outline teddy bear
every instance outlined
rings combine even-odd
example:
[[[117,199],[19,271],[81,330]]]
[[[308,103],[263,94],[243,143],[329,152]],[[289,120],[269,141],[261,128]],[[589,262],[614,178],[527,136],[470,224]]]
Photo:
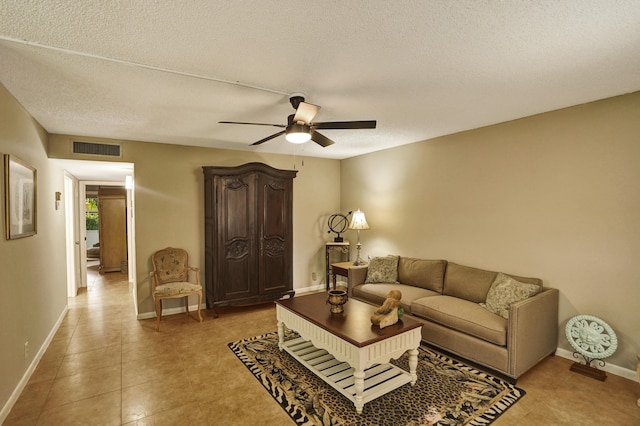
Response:
[[[371,322],[375,325],[377,325],[381,328],[395,324],[399,318],[399,309],[403,309],[400,306],[400,302],[402,295],[399,290],[391,290],[387,295],[385,301],[380,307],[376,309],[371,317]]]

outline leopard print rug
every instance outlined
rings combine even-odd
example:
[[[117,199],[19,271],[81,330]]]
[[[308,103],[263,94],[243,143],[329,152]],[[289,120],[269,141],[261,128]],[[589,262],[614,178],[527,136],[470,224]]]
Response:
[[[477,370],[425,347],[419,349],[418,380],[414,386],[407,384],[365,404],[363,414],[357,415],[353,403],[308,370],[286,352],[279,350],[277,331],[265,335],[229,343],[230,348],[298,425],[396,425],[416,426],[447,425],[488,425],[526,393],[523,390],[488,374]],[[408,371],[408,357],[405,355],[392,363]],[[287,330],[285,340],[298,337],[294,332]]]

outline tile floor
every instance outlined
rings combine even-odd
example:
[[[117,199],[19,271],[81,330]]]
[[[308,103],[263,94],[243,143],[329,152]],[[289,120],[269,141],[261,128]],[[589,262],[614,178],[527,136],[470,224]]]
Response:
[[[88,289],[69,301],[69,312],[25,389],[3,425],[287,425],[293,422],[226,346],[228,342],[276,330],[275,310],[271,305],[229,310],[216,319],[207,312],[201,324],[183,315],[173,315],[163,319],[161,332],[155,332],[155,319],[137,321],[134,315],[130,287],[125,276],[114,272],[100,277],[94,268],[90,268]],[[640,408],[635,405],[640,394],[640,384],[611,374],[604,383],[568,371],[571,361],[558,357],[549,357],[519,380],[517,385],[528,394],[496,421],[496,425],[640,425]]]

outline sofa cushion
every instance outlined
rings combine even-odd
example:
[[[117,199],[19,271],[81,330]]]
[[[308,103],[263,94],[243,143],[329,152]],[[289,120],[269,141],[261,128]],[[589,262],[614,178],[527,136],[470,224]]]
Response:
[[[382,305],[390,290],[398,290],[402,293],[401,304],[406,313],[410,313],[411,306],[413,301],[430,296],[438,295],[440,294],[423,288],[399,284],[391,284],[377,283],[375,284],[363,284],[355,286],[352,290],[352,296],[359,299],[364,300],[377,305]]]
[[[394,256],[390,255],[385,257],[375,257],[370,260],[367,271],[367,275],[364,283],[392,283],[397,282],[398,276],[398,256]]]
[[[423,288],[437,292],[442,293],[444,277],[447,262],[444,260],[428,260],[404,257],[400,257],[398,263],[398,280],[400,283]]]
[[[479,304],[451,296],[436,295],[415,300],[411,306],[411,314],[431,321],[500,346],[506,346],[508,320],[494,314],[483,308]]]
[[[497,272],[495,272],[464,266],[449,262],[447,266],[444,281],[443,295],[456,297],[477,303],[482,303],[486,301],[486,297],[489,290],[497,275]]]
[[[528,298],[538,293],[541,287],[534,284],[524,283],[502,273],[499,272],[487,295],[486,303],[481,303],[481,306],[493,313],[499,315],[507,320],[509,316],[509,308],[511,304]]]

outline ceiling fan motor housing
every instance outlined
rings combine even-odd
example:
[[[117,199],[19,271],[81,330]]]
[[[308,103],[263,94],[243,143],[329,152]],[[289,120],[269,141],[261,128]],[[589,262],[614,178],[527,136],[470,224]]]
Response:
[[[290,102],[293,108],[297,110],[297,109],[300,104],[300,103],[305,101],[305,99],[304,95],[300,94],[294,94],[289,98]]]

